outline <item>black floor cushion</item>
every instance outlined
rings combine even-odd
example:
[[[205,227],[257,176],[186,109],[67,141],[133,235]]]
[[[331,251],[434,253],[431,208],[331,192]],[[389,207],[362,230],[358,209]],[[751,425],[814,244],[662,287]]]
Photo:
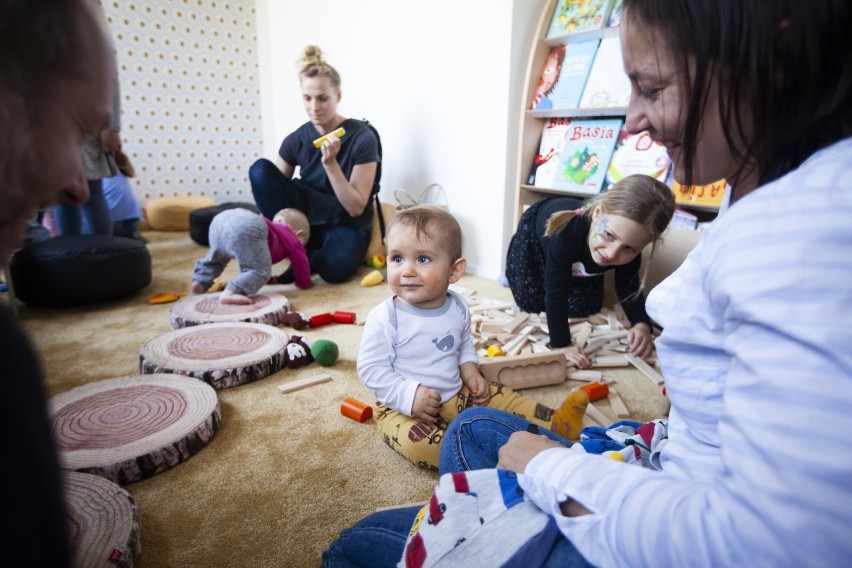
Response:
[[[87,235],[61,236],[27,246],[13,255],[9,266],[17,298],[29,305],[51,307],[76,306],[121,298],[141,290],[151,282],[151,256],[146,246],[140,241],[122,237]]]

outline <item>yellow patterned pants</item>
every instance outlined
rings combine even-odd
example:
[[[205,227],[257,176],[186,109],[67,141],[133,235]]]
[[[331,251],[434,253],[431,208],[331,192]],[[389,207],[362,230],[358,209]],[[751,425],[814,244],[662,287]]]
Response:
[[[454,399],[449,400],[439,407],[439,415],[437,424],[430,424],[388,408],[382,404],[376,405],[376,416],[379,433],[386,444],[417,466],[437,471],[441,444],[447,427],[465,408],[473,406],[468,387],[464,385]],[[487,406],[507,412],[530,421],[548,430],[551,425],[551,418],[554,410],[499,384],[491,384],[491,397]]]

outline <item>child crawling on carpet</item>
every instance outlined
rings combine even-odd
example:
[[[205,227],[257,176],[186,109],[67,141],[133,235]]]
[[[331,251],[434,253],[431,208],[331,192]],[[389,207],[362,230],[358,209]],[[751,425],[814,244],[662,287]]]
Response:
[[[554,410],[499,384],[489,384],[479,371],[478,358],[471,339],[471,319],[467,304],[461,296],[449,290],[449,285],[458,281],[466,270],[466,261],[462,256],[462,234],[457,220],[442,207],[419,205],[396,213],[387,226],[387,280],[394,295],[369,313],[361,339],[357,363],[357,374],[378,399],[376,415],[379,431],[385,443],[417,466],[437,470],[441,441],[448,425],[463,410],[472,405],[485,405],[515,414],[572,440],[578,439],[588,398],[584,391],[578,390],[567,397],[559,409]]]
[[[310,235],[310,225],[304,214],[299,210],[290,208],[280,210],[271,222],[262,216],[242,208],[236,208],[223,211],[214,217],[209,230],[210,249],[207,256],[196,261],[190,290],[191,294],[200,294],[209,290],[215,278],[221,275],[230,260],[236,260],[241,273],[229,281],[220,297],[220,302],[224,304],[253,304],[252,296],[270,280],[273,265],[289,257],[297,288],[304,289],[311,287],[310,268],[305,247]]]

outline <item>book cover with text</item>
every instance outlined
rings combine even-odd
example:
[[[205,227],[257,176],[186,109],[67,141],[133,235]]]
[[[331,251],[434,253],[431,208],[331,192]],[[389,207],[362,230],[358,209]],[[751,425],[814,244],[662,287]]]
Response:
[[[664,183],[666,182],[671,162],[667,152],[665,146],[652,140],[647,131],[631,134],[622,129],[619,135],[613,155],[606,173],[606,188],[630,175],[637,174],[644,174],[655,178]]]
[[[598,119],[578,119],[572,120],[565,135],[551,188],[580,193],[598,193],[603,189],[605,174],[609,165],[623,121],[617,118],[602,118]]]
[[[621,50],[620,38],[617,36],[602,39],[599,46],[581,98],[580,107],[584,109],[596,108],[627,107],[629,102],[631,91],[631,85],[629,79],[624,71]]]
[[[600,30],[605,26],[608,20],[613,0],[558,0],[546,38],[550,38],[584,32]]]
[[[561,109],[577,109],[600,41],[594,40],[553,47],[549,53],[532,108],[536,110]],[[551,83],[553,75],[552,65],[558,61],[557,69],[558,73],[555,83]],[[550,90],[544,91],[548,86]]]
[[[721,207],[725,193],[727,182],[723,179],[711,184],[696,186],[684,186],[675,180],[672,180],[671,188],[674,194],[676,203],[684,205],[700,206],[704,207],[717,208]]]
[[[559,156],[565,143],[566,135],[572,122],[571,118],[559,117],[546,119],[543,127],[539,151],[534,159],[528,179],[528,184],[546,188],[552,187],[559,160]]]

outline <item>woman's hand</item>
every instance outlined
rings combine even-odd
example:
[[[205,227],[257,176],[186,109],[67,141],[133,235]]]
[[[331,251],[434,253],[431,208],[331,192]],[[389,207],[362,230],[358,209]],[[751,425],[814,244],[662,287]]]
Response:
[[[321,160],[324,167],[326,167],[333,163],[336,163],[336,157],[340,149],[340,139],[335,136],[329,136],[322,144],[320,148],[322,154],[322,158]]]
[[[564,354],[569,365],[576,367],[578,369],[590,369],[592,365],[590,359],[580,347],[576,345],[572,345],[560,348],[558,349]]]
[[[425,422],[436,425],[441,403],[439,393],[421,384],[417,388],[412,406],[412,416],[420,419]]]
[[[523,473],[529,462],[541,452],[548,449],[566,447],[545,436],[535,434],[528,432],[519,431],[513,433],[505,444],[499,449],[497,468],[509,470],[518,473]]]
[[[654,346],[650,326],[645,323],[638,323],[629,330],[627,336],[630,352],[634,356],[645,359],[652,355]]]

